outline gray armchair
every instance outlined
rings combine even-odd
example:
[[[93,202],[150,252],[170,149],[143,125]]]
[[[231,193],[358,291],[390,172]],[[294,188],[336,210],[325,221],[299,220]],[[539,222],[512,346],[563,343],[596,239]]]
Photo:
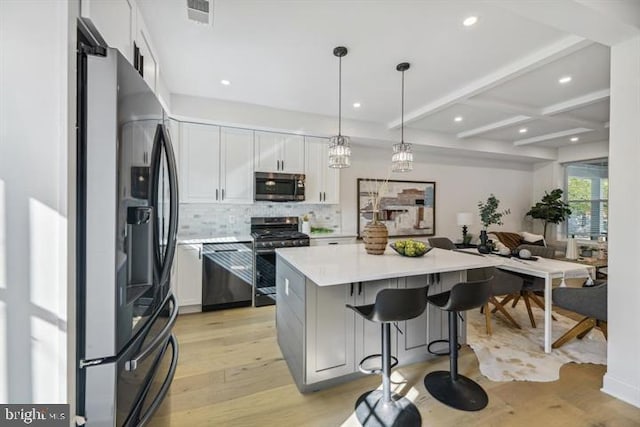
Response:
[[[544,292],[545,288],[545,280],[539,277],[523,276],[524,282],[520,296],[515,297],[512,307],[516,306],[521,296],[524,301],[532,327],[535,328],[536,326],[535,320],[531,308],[532,302],[544,311],[544,302],[535,294],[538,293]],[[522,249],[526,249],[530,251],[533,256],[548,258],[553,258],[555,254],[555,250],[553,248],[536,245],[522,244],[517,247],[518,252]],[[510,299],[505,299],[501,301],[503,305]]]
[[[560,307],[577,313],[586,316],[581,321],[559,338],[552,345],[553,348],[558,348],[574,338],[582,339],[590,331],[595,327],[599,328],[607,339],[607,284],[605,283],[600,285],[592,287],[574,288],[557,288],[553,290],[552,295],[554,304]]]

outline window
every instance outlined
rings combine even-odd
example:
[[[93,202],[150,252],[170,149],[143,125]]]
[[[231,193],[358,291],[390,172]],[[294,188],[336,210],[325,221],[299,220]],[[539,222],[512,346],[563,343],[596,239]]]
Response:
[[[565,182],[567,201],[572,212],[566,224],[568,236],[574,235],[576,238],[592,240],[597,240],[598,236],[607,234],[608,228],[608,158],[589,161],[579,162],[566,164],[566,178]]]

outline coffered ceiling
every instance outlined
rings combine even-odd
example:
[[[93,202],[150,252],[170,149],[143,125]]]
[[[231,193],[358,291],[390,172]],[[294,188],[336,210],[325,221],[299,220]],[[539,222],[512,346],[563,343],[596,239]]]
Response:
[[[514,1],[414,1],[392,0],[367,1],[343,0],[215,0],[212,27],[187,21],[186,0],[137,0],[159,52],[162,74],[170,92],[233,101],[330,116],[337,116],[337,60],[332,53],[333,47],[344,44],[350,52],[343,60],[343,115],[348,118],[382,124],[391,130],[400,125],[400,73],[395,70],[396,63],[407,61],[412,65],[406,73],[405,127],[445,133],[472,144],[475,138],[508,142],[518,146],[533,145],[553,147],[608,139],[609,103],[609,48],[582,37],[566,33],[514,12]],[[476,15],[479,21],[471,27],[463,26],[463,19]],[[571,82],[561,84],[559,78],[571,76]],[[230,85],[221,85],[223,79],[231,81]],[[552,8],[554,3],[545,2],[545,7]],[[361,108],[352,107],[358,101]]]

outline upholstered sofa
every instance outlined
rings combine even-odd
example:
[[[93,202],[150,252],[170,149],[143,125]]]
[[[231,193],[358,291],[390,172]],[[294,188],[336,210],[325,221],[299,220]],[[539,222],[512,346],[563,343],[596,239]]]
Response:
[[[555,253],[554,249],[547,246],[546,242],[543,236],[527,232],[522,232],[516,233],[512,232],[490,231],[488,234],[488,238],[492,240],[498,250],[503,247],[505,247],[512,251],[515,249],[528,249],[535,256],[541,256],[547,258],[553,258]]]

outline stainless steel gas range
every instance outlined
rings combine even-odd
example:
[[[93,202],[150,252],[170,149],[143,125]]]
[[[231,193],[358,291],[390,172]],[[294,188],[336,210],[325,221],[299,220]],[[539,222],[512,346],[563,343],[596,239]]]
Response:
[[[274,305],[276,298],[276,273],[275,252],[276,248],[309,246],[309,236],[298,231],[299,223],[298,217],[251,217],[251,234],[254,240],[254,306]]]

